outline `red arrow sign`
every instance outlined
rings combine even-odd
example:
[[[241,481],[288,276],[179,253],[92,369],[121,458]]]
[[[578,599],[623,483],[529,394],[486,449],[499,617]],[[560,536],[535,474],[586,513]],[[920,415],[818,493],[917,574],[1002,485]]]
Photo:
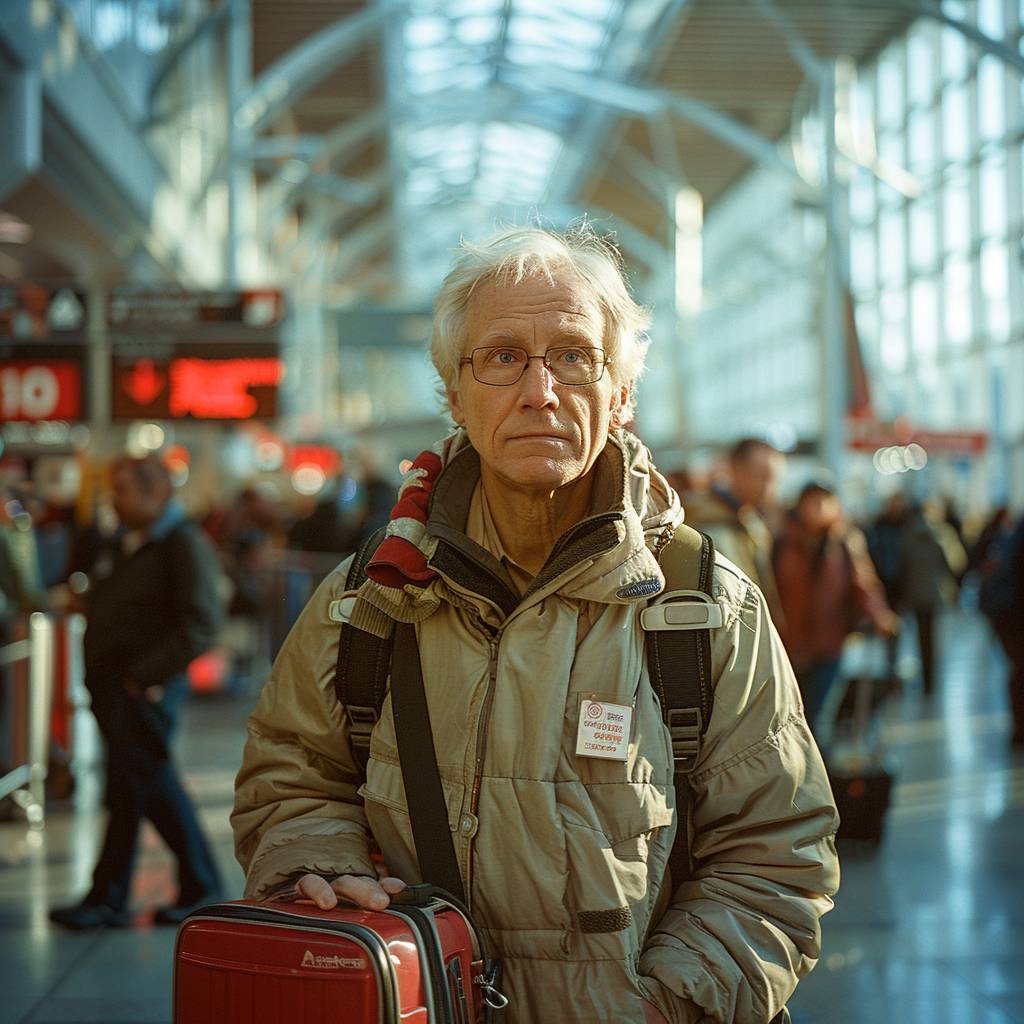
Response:
[[[166,377],[156,370],[153,360],[143,359],[137,362],[131,372],[124,375],[123,382],[124,389],[137,405],[144,406],[151,404],[158,395],[164,390]]]

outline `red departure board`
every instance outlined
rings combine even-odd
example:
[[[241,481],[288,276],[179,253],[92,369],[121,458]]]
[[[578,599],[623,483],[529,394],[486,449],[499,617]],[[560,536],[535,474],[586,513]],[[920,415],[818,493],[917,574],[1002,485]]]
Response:
[[[224,346],[215,354],[181,354],[158,358],[143,357],[131,358],[115,352],[112,369],[112,418],[116,421],[143,419],[168,420],[215,420],[272,419],[278,415],[278,390],[284,375],[284,364],[275,349],[268,355],[266,347],[251,353],[241,346],[234,355]]]
[[[81,363],[74,359],[40,358],[36,359],[0,359],[0,422],[35,422],[81,419],[83,407],[82,384],[83,379]]]

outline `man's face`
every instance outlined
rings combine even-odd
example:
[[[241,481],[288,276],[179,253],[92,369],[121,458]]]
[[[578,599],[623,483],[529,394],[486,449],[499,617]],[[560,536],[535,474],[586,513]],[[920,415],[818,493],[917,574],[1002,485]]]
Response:
[[[731,464],[734,494],[742,504],[763,507],[774,501],[784,466],[783,456],[778,452],[771,449],[758,447],[750,451],[747,455]]]
[[[111,477],[111,498],[114,509],[121,523],[129,529],[142,529],[156,521],[162,511],[166,496],[160,492],[159,488],[152,492],[147,492],[140,486],[133,473],[129,469],[123,468],[114,471]]]
[[[827,532],[839,521],[841,514],[841,507],[837,497],[829,493],[818,491],[812,491],[800,500],[797,511],[798,517],[808,531],[815,534],[822,534]]]
[[[598,381],[584,385],[564,385],[555,380],[540,360],[531,360],[517,384],[497,386],[477,382],[468,363],[460,368],[458,391],[450,388],[448,395],[455,422],[465,426],[486,470],[507,485],[522,491],[549,493],[586,475],[605,445],[610,427],[615,426],[628,396],[628,388],[613,385],[608,367]],[[540,275],[529,276],[516,285],[488,281],[473,293],[467,312],[467,340],[463,355],[468,357],[473,348],[515,346],[536,357],[553,347],[575,345],[604,349],[604,317],[586,287],[569,273],[558,273],[552,283]]]

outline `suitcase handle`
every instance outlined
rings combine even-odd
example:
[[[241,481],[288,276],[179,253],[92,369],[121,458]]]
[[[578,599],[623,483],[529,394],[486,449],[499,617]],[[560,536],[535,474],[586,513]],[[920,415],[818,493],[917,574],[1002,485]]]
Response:
[[[445,902],[449,902],[461,910],[461,904],[446,891],[428,883],[407,884],[406,887],[398,893],[391,896],[391,904],[397,906],[427,907],[433,899],[440,899]]]

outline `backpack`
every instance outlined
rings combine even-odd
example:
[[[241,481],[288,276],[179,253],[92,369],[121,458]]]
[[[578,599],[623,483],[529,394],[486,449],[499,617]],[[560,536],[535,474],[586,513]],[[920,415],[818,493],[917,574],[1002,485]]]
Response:
[[[679,807],[686,809],[669,862],[674,886],[693,876],[689,850],[689,775],[699,757],[701,742],[711,718],[714,697],[711,676],[711,629],[723,626],[722,610],[710,595],[715,546],[709,537],[683,524],[662,549],[658,558],[666,580],[666,589],[641,612],[641,624],[646,633],[648,671],[671,737],[674,761],[674,779]],[[349,714],[352,749],[364,772],[368,758],[370,738],[389,687],[396,630],[392,627],[385,638],[346,623],[342,624],[334,686],[338,700]],[[347,591],[357,590],[367,578],[365,567],[383,539],[384,530],[378,530],[359,546],[345,578]],[[418,662],[418,652],[403,631],[401,663]],[[426,710],[410,709],[409,716],[424,715]]]

